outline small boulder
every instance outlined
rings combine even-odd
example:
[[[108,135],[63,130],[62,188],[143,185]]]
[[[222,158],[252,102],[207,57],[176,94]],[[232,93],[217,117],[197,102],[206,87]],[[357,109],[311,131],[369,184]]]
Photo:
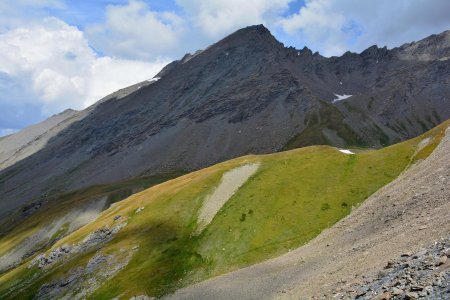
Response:
[[[405,294],[405,299],[412,300],[418,299],[419,297],[419,295],[415,292],[409,292]]]
[[[416,259],[421,257],[425,255],[428,251],[425,249],[426,250],[422,250],[418,252],[413,255],[413,259]]]
[[[372,300],[390,300],[392,296],[390,292],[385,292],[372,298]]]
[[[405,292],[403,290],[396,287],[393,287],[392,290],[392,295],[398,296],[396,295],[401,295]]]
[[[446,263],[447,263],[448,259],[449,258],[445,255],[443,256],[441,256],[438,263],[438,266],[442,265]]]

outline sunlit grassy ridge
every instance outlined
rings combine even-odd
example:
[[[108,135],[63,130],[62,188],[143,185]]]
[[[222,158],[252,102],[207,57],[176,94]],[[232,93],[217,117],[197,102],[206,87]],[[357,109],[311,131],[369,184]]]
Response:
[[[96,229],[106,225],[113,226],[115,215],[126,219],[128,224],[114,238],[100,250],[104,253],[115,253],[121,249],[131,250],[134,246],[140,246],[128,265],[91,295],[91,299],[110,299],[117,296],[127,300],[134,295],[162,296],[182,286],[274,257],[307,242],[343,217],[378,189],[394,179],[408,166],[416,160],[426,158],[438,144],[450,122],[447,122],[417,138],[379,150],[367,150],[354,155],[343,154],[334,148],[326,146],[313,146],[269,155],[240,157],[160,184],[113,205],[94,222],[69,235],[54,246],[76,243]],[[44,272],[22,266],[0,277],[0,298],[32,298],[42,284],[63,276],[71,269],[86,263],[95,254],[95,250],[76,256],[69,261]],[[232,196],[202,233],[197,236],[197,216],[204,200],[220,182],[224,173],[240,165],[260,162],[259,170]],[[429,143],[418,152],[418,144],[429,136]],[[144,207],[143,211],[136,213],[138,207]],[[19,290],[21,284],[26,287]]]

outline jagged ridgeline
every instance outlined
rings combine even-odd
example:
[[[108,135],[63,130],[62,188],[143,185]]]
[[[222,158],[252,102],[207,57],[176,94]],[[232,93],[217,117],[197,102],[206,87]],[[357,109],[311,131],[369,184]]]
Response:
[[[41,134],[25,134],[25,143],[1,157],[0,188],[0,214],[4,214],[25,204],[45,200],[52,196],[90,186],[132,179],[139,176],[149,176],[196,170],[224,160],[248,154],[262,154],[309,145],[324,144],[341,147],[356,146],[377,148],[395,143],[418,135],[450,118],[449,53],[449,31],[389,50],[373,46],[359,54],[349,52],[340,57],[324,57],[307,49],[286,48],[274,38],[266,28],[261,25],[241,29],[206,49],[169,64],[152,80],[143,82],[114,93],[84,111],[66,113],[67,118],[45,131],[46,126],[41,126]],[[0,146],[3,150],[9,143],[15,145],[21,134],[1,139]]]
[[[97,217],[99,201],[87,202],[74,208],[72,194],[60,200],[58,205],[47,205],[46,211],[39,210],[0,240],[1,259],[16,259],[0,277],[0,299],[83,297],[95,299],[110,299],[118,296],[127,299],[135,295],[162,296],[186,285],[271,258],[294,249],[310,240],[348,214],[374,192],[397,177],[401,172],[427,157],[440,142],[449,123],[447,122],[417,138],[378,150],[339,149],[327,146],[314,146],[268,155],[251,155],[224,162],[180,177],[150,188],[114,204]],[[87,213],[95,214],[94,220],[77,230],[70,232],[79,216]],[[20,257],[21,250],[29,246],[30,237],[35,243],[35,247],[28,248],[30,256]]]

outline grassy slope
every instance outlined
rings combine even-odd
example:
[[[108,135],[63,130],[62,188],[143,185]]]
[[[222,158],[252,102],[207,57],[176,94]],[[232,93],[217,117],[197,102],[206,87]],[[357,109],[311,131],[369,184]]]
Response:
[[[109,204],[122,200],[133,194],[133,190],[142,190],[173,178],[182,174],[168,174],[164,176],[145,177],[116,183],[94,186],[80,190],[61,195],[53,199],[30,217],[21,218],[21,212],[19,211],[0,221],[0,255],[4,254],[12,249],[22,242],[27,237],[32,235],[40,229],[69,213],[72,208],[81,206],[86,203],[106,196]]]
[[[328,146],[316,146],[263,156],[247,156],[216,165],[163,183],[115,204],[93,223],[82,228],[57,243],[57,245],[76,242],[94,230],[105,225],[112,225],[114,216],[119,215],[128,217],[128,226],[122,229],[113,240],[104,246],[103,252],[112,253],[121,249],[131,249],[135,244],[140,247],[127,267],[106,283],[91,296],[96,299],[108,299],[120,295],[125,299],[140,294],[160,296],[182,286],[273,257],[303,244],[349,213],[352,206],[356,206],[378,189],[398,176],[412,162],[427,157],[437,144],[450,123],[449,121],[422,136],[387,148],[362,152],[355,155],[346,155]],[[261,167],[226,204],[202,234],[198,236],[192,234],[196,227],[196,216],[204,198],[218,184],[223,173],[235,167],[254,161],[261,161]],[[65,274],[73,267],[87,262],[94,253],[91,251],[45,273],[22,266],[0,277],[0,298],[30,298],[42,284]],[[417,144],[426,137],[433,137],[429,145],[417,152]],[[135,209],[142,206],[146,208],[137,215]],[[24,284],[25,289],[19,290],[19,284]],[[14,289],[14,293],[5,293],[10,288]]]

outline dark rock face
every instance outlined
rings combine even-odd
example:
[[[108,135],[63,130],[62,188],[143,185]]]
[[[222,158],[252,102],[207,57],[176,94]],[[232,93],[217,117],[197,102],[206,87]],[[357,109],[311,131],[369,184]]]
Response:
[[[217,162],[251,153],[265,153],[314,144],[327,144],[338,146],[356,145],[378,147],[400,141],[418,135],[450,117],[450,60],[450,31],[390,50],[373,46],[359,54],[347,53],[340,57],[326,58],[306,48],[299,50],[283,47],[264,26],[260,25],[242,29],[206,49],[169,64],[156,76],[161,78],[153,83],[140,84],[107,97],[91,108],[84,118],[68,127],[51,140],[44,149],[0,173],[0,212],[6,212],[36,199],[44,193],[49,195],[95,184],[116,181],[143,175],[153,175],[176,171],[198,169]],[[345,100],[332,102],[336,95],[353,95]]]

